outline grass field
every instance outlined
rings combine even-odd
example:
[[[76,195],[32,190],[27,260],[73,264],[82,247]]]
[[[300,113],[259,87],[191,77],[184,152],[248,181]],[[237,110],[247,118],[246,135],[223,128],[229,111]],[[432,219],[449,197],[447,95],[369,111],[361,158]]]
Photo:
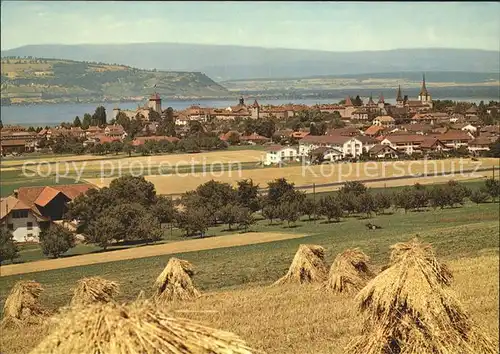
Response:
[[[0,171],[0,194],[2,198],[9,195],[16,189],[20,187],[39,186],[51,185],[60,184],[71,184],[76,182],[73,178],[61,177],[57,182],[55,177],[40,177],[36,176],[32,177],[28,177],[24,176],[21,170],[17,169],[7,169],[2,168]]]
[[[298,186],[302,185],[319,184],[376,178],[408,175],[422,173],[439,173],[453,171],[459,171],[460,165],[464,170],[477,168],[478,164],[481,168],[499,166],[498,159],[482,159],[477,162],[467,159],[462,160],[456,159],[429,161],[420,160],[391,162],[387,164],[383,162],[371,162],[308,166],[298,166],[279,168],[278,167],[235,170],[229,171],[221,171],[213,173],[187,173],[183,175],[156,175],[144,176],[155,185],[158,194],[179,194],[194,189],[199,185],[213,179],[222,182],[234,184],[239,180],[248,178],[264,187],[273,179],[285,177],[289,181],[294,183]],[[86,180],[100,187],[109,185],[113,178],[96,178]],[[478,172],[478,175],[468,176],[472,178],[482,176],[484,172]],[[389,181],[386,185],[391,186],[394,181]],[[415,179],[412,184],[419,181]]]
[[[39,261],[3,266],[0,276],[6,276],[57,269],[94,264],[140,258],[185,252],[231,247],[269,242],[302,237],[306,235],[301,234],[283,233],[261,233],[249,232],[251,233],[229,235],[223,236],[174,242],[158,245],[131,248],[104,253],[96,253],[64,258]]]

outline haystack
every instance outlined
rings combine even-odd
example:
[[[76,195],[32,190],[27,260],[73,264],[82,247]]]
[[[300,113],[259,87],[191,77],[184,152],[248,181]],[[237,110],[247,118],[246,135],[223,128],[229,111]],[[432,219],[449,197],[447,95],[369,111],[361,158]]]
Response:
[[[78,281],[77,286],[75,287],[71,301],[72,306],[88,304],[99,302],[104,303],[110,302],[118,293],[118,283],[104,279],[100,277],[87,277]]]
[[[285,276],[284,276],[274,283],[276,285],[288,283],[296,283],[300,284],[305,283],[313,283],[325,281],[328,270],[324,260],[325,249],[323,247],[316,245],[311,245],[301,244],[293,259],[291,266]]]
[[[158,277],[154,285],[155,290],[154,299],[158,302],[167,302],[177,300],[191,300],[200,296],[200,292],[193,285],[191,277],[194,273],[194,268],[192,264],[187,261],[175,258],[171,258],[162,273]]]
[[[327,281],[325,283],[325,289],[338,293],[349,293],[356,292],[362,289],[366,284],[374,275],[368,266],[370,258],[358,248],[353,249],[348,249],[337,255],[331,267]]]
[[[360,310],[366,317],[361,338],[353,341],[345,351],[356,354],[449,354],[498,353],[493,344],[472,322],[448,286],[452,276],[447,268],[439,264],[430,245],[421,243],[415,239],[409,242],[392,246],[391,266],[385,270],[367,284],[356,297]]]
[[[207,327],[195,321],[171,317],[146,301],[141,301],[126,305],[122,305],[112,302],[106,304],[96,303],[85,306],[79,306],[68,308],[55,317],[55,324],[52,332],[30,353],[35,354],[49,353],[56,354],[78,353],[83,354],[171,353],[176,354],[225,354],[229,353],[240,354],[249,354],[253,352],[242,339],[231,333]]]
[[[38,323],[48,316],[49,312],[41,306],[38,299],[43,291],[41,284],[35,281],[18,281],[11,290],[4,304],[2,326],[31,323]]]

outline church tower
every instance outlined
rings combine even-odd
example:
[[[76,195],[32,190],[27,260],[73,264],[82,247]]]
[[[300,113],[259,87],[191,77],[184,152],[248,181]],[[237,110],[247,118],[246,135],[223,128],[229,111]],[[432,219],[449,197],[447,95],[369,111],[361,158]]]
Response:
[[[426,87],[425,76],[425,74],[423,74],[423,77],[421,89],[419,94],[418,99],[421,103],[425,104],[429,104],[432,105],[432,100],[430,95]]]
[[[400,84],[398,87],[396,101],[396,107],[403,107],[404,105],[404,101],[403,99]]]

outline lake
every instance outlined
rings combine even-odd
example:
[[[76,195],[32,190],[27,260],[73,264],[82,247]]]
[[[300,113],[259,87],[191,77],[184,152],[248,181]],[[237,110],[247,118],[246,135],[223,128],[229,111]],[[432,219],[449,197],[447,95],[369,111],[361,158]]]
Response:
[[[102,105],[106,108],[107,115],[111,118],[113,108],[118,107],[122,109],[133,109],[138,106],[138,102],[128,102],[126,103],[104,103],[100,104],[94,103],[81,103],[36,105],[24,106],[1,106],[1,118],[4,125],[9,124],[16,124],[28,126],[54,126],[64,121],[72,122],[77,115],[82,119],[84,114],[88,113],[92,114],[97,106]],[[170,106],[175,110],[181,110],[193,105],[198,105],[202,107],[209,107],[224,108],[237,104],[238,100],[212,100],[184,101],[164,100],[161,107],[164,109]],[[295,99],[292,103],[309,105],[320,104],[333,104],[338,102],[338,99]],[[285,99],[263,99],[258,100],[259,104],[269,104],[278,105],[290,103],[292,101]],[[467,101],[479,103],[482,100],[489,102],[492,98],[448,98],[455,101]],[[384,99],[387,103],[395,104],[395,99]],[[254,100],[250,99],[244,103],[252,104]],[[373,99],[377,101],[378,97]],[[362,98],[366,101],[367,98]]]

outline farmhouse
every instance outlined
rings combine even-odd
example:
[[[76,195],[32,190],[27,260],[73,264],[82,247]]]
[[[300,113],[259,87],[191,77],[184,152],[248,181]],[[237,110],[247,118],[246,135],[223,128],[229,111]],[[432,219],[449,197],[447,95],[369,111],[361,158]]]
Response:
[[[313,136],[309,135],[299,141],[299,155],[303,156],[307,156],[315,149],[319,147],[324,147],[333,148],[340,151],[343,157],[349,156],[353,157],[357,157],[363,153],[363,142],[354,137],[338,135]]]
[[[264,164],[267,165],[275,164],[279,164],[283,162],[288,162],[295,161],[298,157],[298,153],[296,148],[283,146],[279,145],[273,145],[266,148],[266,158]]]
[[[328,161],[332,162],[337,161],[342,159],[342,152],[337,149],[333,148],[326,147],[322,146],[324,147],[319,147],[311,151],[310,155],[310,159],[312,163],[313,162],[319,161],[318,162]]]
[[[20,200],[13,196],[9,196],[1,199],[1,204],[0,215],[1,227],[5,227],[12,232],[14,241],[19,242],[38,242],[38,238],[43,224],[48,222],[47,218],[40,215],[36,210],[31,208]]]

